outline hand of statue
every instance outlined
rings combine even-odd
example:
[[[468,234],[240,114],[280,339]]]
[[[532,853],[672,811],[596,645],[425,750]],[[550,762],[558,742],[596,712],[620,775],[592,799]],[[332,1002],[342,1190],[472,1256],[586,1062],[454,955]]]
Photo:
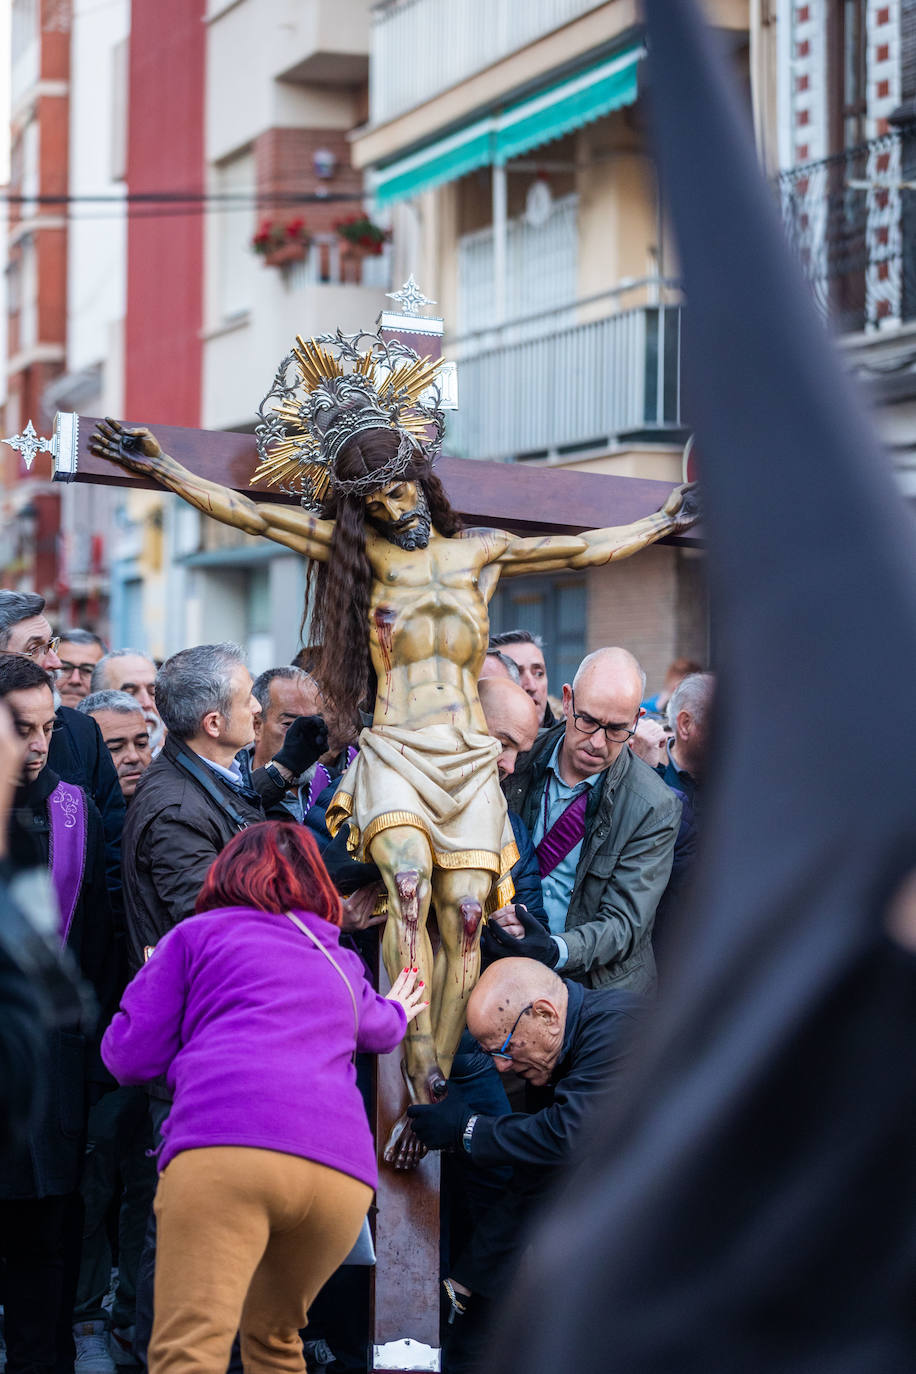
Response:
[[[93,455],[110,461],[130,472],[143,476],[153,475],[160,465],[158,461],[163,457],[159,443],[148,429],[142,427],[126,428],[118,421],[108,417],[99,423],[89,441],[89,450]]]
[[[387,919],[387,912],[374,917],[373,912],[382,887],[381,883],[370,883],[356,890],[347,897],[342,899],[343,918],[341,929],[345,932],[367,929],[385,923]]]
[[[661,513],[671,518],[673,522],[671,533],[679,533],[688,529],[697,522],[701,514],[698,483],[687,483],[676,488],[672,491],[661,509]]]
[[[429,1001],[424,999],[426,992],[423,980],[418,981],[418,969],[405,968],[398,976],[387,995],[386,1000],[391,1000],[400,1004],[405,1012],[408,1023],[417,1017],[429,1005]]]

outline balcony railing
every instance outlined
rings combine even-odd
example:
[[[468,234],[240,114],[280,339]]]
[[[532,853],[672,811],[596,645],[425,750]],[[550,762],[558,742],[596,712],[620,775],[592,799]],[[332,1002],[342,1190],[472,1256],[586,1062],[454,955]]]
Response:
[[[814,292],[819,307],[840,332],[862,331],[916,317],[916,132],[897,130],[856,148],[818,162],[806,164],[780,174],[777,184],[786,232]]]
[[[453,455],[506,460],[556,456],[604,448],[625,437],[673,438],[682,430],[681,379],[684,338],[684,307],[677,305],[640,306],[603,317],[576,321],[584,311],[583,302],[524,322],[518,321],[446,347],[447,356],[459,359],[459,410],[449,419],[446,448]]]
[[[360,285],[387,291],[391,288],[391,244],[384,244],[380,254],[361,254],[348,250],[348,246],[338,235],[315,234],[303,260],[292,264],[285,269],[287,285],[292,289],[320,284],[347,285]]]
[[[384,0],[374,8],[370,53],[370,117],[373,124],[384,122],[421,103],[602,4],[605,0]]]

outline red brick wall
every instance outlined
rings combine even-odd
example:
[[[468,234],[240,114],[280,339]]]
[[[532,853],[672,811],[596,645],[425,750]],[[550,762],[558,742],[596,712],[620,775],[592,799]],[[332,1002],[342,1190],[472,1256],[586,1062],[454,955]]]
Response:
[[[41,38],[40,75],[44,80],[65,79],[69,78],[70,54],[70,35],[72,11],[70,0],[41,0],[40,9]]]
[[[203,215],[199,204],[151,217],[132,212],[128,225],[127,306],[125,330],[125,412],[129,418],[197,427],[200,423],[203,299]],[[129,56],[128,187],[131,193],[173,191],[203,192],[204,186],[205,29],[203,0],[132,0]]]
[[[66,315],[67,293],[67,233],[65,228],[53,229],[41,229],[36,236],[37,268],[38,272],[37,339],[42,343],[52,342],[65,344],[67,324]]]
[[[362,194],[363,177],[350,164],[350,147],[344,131],[329,129],[271,128],[254,140],[258,195],[268,196],[273,192],[313,194],[325,190],[333,194],[349,193]],[[299,209],[294,206],[266,203],[259,216],[283,219],[304,218],[308,229],[315,233],[331,233],[337,222],[360,211],[360,201],[349,203],[308,204]],[[316,177],[313,166],[313,155],[317,149],[328,149],[337,156],[337,165],[333,179],[323,181]]]
[[[590,651],[603,646],[619,645],[633,652],[647,672],[649,694],[657,690],[662,684],[666,668],[674,658],[685,654],[704,664],[707,660],[705,591],[702,579],[702,565],[668,546],[652,546],[626,560],[589,572],[588,590],[587,644]]]

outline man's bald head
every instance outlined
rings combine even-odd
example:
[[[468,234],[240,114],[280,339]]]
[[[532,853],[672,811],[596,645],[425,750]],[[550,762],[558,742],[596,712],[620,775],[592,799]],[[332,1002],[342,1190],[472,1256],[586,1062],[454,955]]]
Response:
[[[467,1010],[468,1028],[485,1050],[493,1054],[496,1067],[502,1072],[510,1068],[532,1083],[545,1084],[558,1062],[565,1034],[568,992],[563,980],[544,964],[526,958],[507,958],[496,961],[483,972],[469,999]],[[510,1044],[505,1043],[511,1032]]]
[[[616,761],[631,735],[642,710],[640,703],[644,692],[645,676],[637,660],[628,650],[610,646],[591,653],[581,663],[572,684],[563,686],[563,708],[567,724],[560,755],[560,773],[568,785],[576,784],[608,768]]]
[[[637,706],[642,699],[645,687],[646,675],[634,655],[622,647],[605,647],[594,651],[584,658],[577,669],[572,686],[574,691],[584,690],[592,684],[613,681],[617,690],[626,690],[635,695]]]
[[[532,698],[517,684],[507,678],[492,677],[479,680],[478,692],[490,734],[499,740],[503,747],[497,763],[501,778],[512,775],[519,754],[531,749],[535,741],[539,726],[538,710]]]

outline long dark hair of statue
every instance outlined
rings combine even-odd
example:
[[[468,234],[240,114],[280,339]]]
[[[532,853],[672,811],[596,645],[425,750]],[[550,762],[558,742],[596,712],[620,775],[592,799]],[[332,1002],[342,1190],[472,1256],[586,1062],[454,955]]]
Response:
[[[370,691],[372,681],[368,639],[370,596],[372,574],[365,548],[365,496],[335,495],[327,503],[321,515],[336,522],[327,562],[309,561],[306,604],[311,606],[310,642],[314,652],[312,672],[333,705],[342,732],[357,723],[359,705]],[[387,465],[398,449],[398,435],[391,429],[378,429],[361,432],[342,449],[335,464],[337,473],[342,480],[353,480]],[[426,495],[433,528],[442,536],[455,535],[462,527],[461,517],[451,506],[442,485],[426,460],[419,455],[398,480],[417,482]]]

